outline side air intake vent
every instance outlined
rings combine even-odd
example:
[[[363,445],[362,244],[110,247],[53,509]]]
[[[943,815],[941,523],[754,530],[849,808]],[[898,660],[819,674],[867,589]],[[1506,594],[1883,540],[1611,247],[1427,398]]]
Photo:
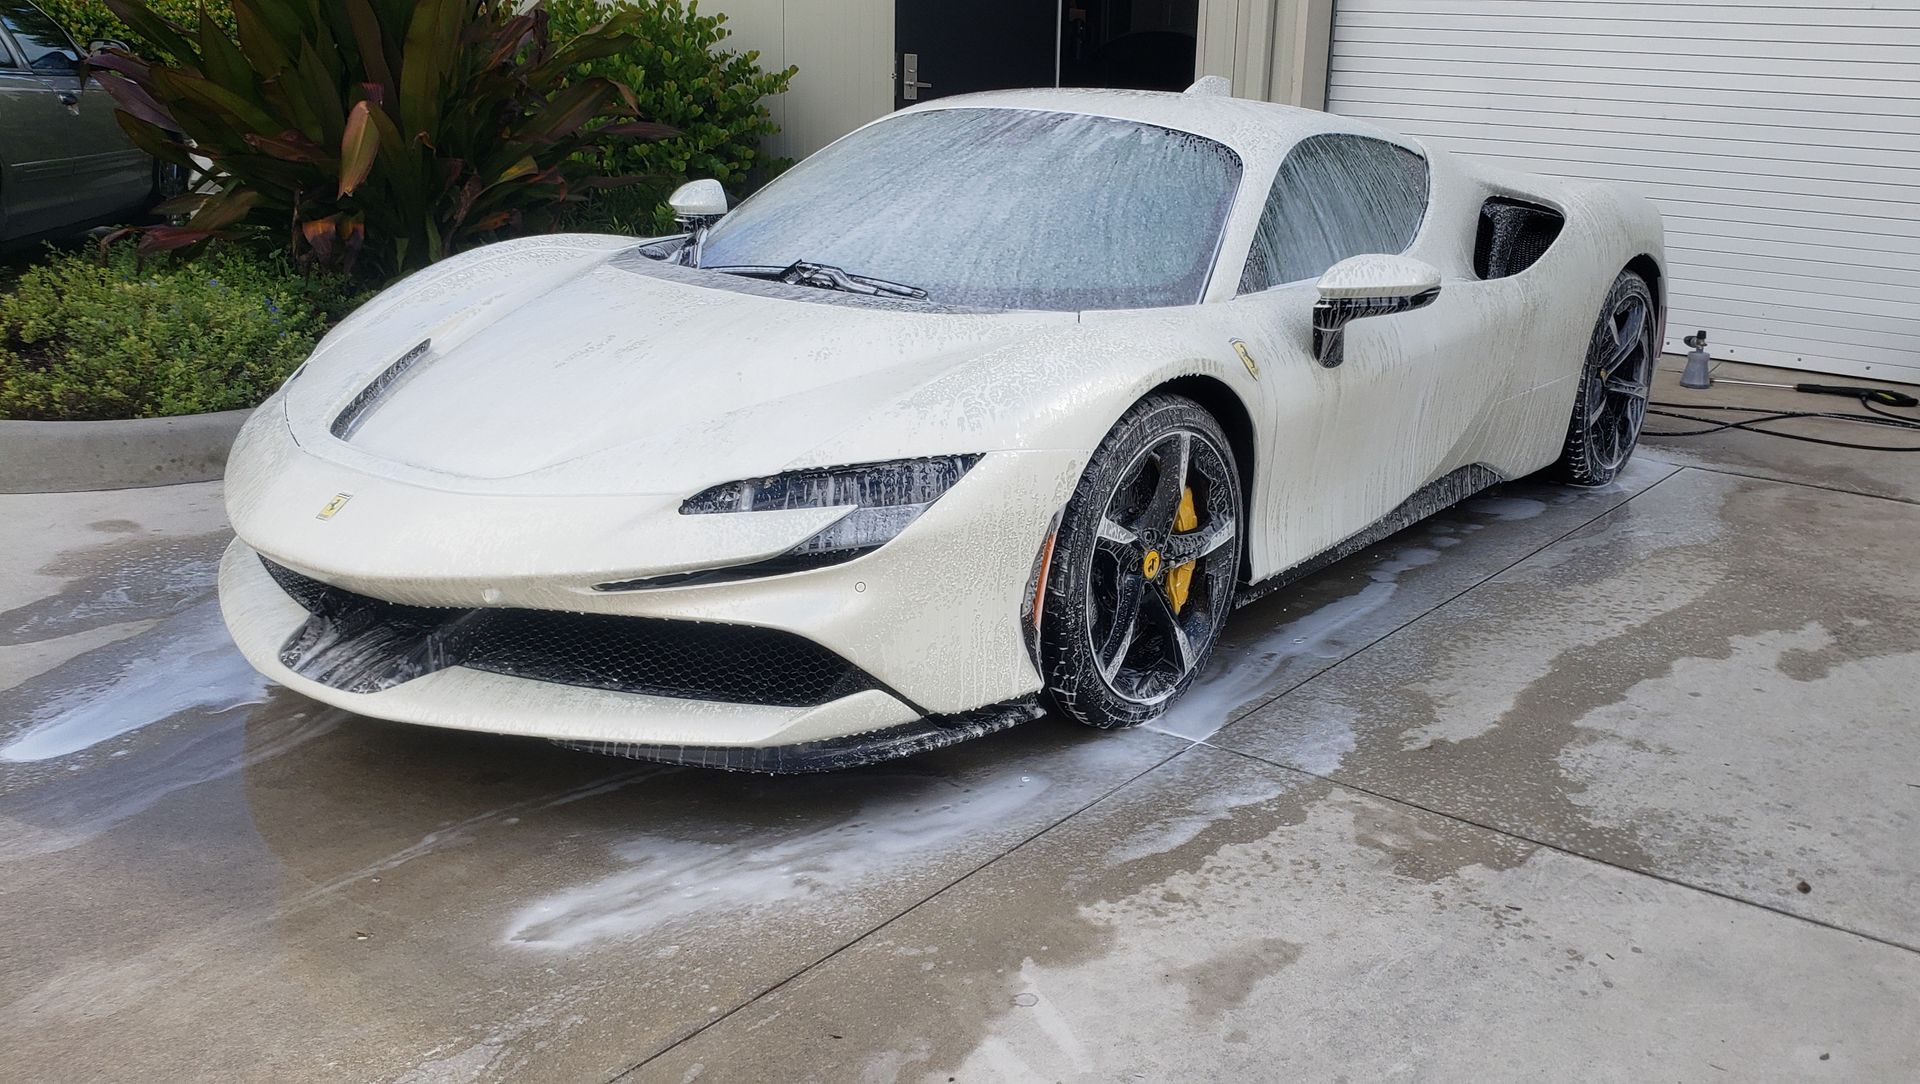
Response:
[[[1564,224],[1564,217],[1558,212],[1542,206],[1504,197],[1496,197],[1486,201],[1482,208],[1475,249],[1475,270],[1481,279],[1498,279],[1522,273],[1539,260],[1556,240]]]

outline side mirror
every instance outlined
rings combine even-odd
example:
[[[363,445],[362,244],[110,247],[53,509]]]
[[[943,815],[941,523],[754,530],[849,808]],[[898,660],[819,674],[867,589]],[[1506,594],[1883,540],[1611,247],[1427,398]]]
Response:
[[[94,39],[88,45],[88,56],[96,55],[110,51],[117,51],[124,53],[131,54],[131,50],[126,42],[116,39]]]
[[[708,226],[728,212],[728,198],[720,182],[712,179],[702,179],[689,182],[676,189],[668,200],[679,224],[691,230]]]
[[[707,231],[728,212],[728,198],[719,181],[712,179],[701,179],[686,183],[674,191],[668,202],[674,213],[677,224],[688,232],[689,238],[678,255],[678,261],[685,265],[697,267]]]
[[[1354,320],[1409,311],[1430,305],[1440,295],[1441,272],[1425,262],[1405,256],[1361,255],[1344,260],[1330,268],[1317,283],[1320,298],[1313,310],[1313,351],[1322,366],[1335,368],[1344,362],[1345,327]]]

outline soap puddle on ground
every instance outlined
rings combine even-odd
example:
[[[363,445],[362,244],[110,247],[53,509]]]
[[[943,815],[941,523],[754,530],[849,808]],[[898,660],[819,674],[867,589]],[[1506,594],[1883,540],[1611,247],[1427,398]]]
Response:
[[[264,701],[269,684],[250,667],[231,642],[215,600],[207,599],[135,636],[87,653],[26,684],[0,700],[10,714],[25,722],[0,748],[0,762],[43,762],[83,751],[185,712],[215,714]],[[50,690],[39,704],[18,712],[13,704],[30,698],[37,689]]]

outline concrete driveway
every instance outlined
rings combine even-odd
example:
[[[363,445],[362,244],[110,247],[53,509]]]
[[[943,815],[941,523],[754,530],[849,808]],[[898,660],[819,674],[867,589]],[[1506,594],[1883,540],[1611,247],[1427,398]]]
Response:
[[[1159,727],[1100,735],[1049,719],[940,753],[835,777],[749,778],[604,759],[535,742],[427,730],[353,717],[265,685],[227,644],[210,590],[225,531],[216,485],[0,500],[0,1077],[691,1080],[1336,1078],[1914,1079],[1920,1055],[1920,456],[1861,453],[1736,434],[1649,442],[1619,483],[1593,492],[1516,482],[1408,531],[1240,614],[1206,682]],[[1720,387],[1696,401],[1808,403],[1789,394]]]

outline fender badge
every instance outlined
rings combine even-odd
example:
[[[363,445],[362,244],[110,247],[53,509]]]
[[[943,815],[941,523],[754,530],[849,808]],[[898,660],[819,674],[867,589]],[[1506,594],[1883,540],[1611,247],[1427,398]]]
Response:
[[[1239,339],[1232,339],[1231,344],[1251,376],[1258,380],[1259,377],[1259,368],[1246,343]]]
[[[347,493],[336,493],[321,509],[316,518],[323,521],[330,520],[352,499],[352,495]]]

